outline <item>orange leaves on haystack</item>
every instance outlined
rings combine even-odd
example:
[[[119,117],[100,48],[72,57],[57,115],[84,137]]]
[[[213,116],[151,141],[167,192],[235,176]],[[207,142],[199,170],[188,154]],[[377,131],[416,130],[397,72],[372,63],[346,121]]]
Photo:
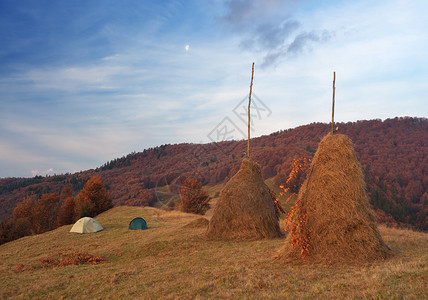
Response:
[[[282,212],[282,214],[286,214],[286,213],[281,204],[279,200],[279,198],[277,198],[276,194],[273,190],[269,189],[269,192],[273,202],[275,210],[276,215],[279,220],[279,218]]]
[[[303,259],[310,254],[309,248],[310,244],[310,237],[311,231],[307,228],[306,224],[307,220],[306,212],[302,211],[302,199],[298,198],[294,206],[292,207],[285,220],[286,223],[285,228],[289,233],[291,238],[290,240],[292,247],[297,247],[301,249],[301,254]]]
[[[309,255],[310,235],[310,231],[305,224],[307,220],[306,215],[302,208],[302,198],[297,198],[295,204],[291,208],[285,219],[285,230],[289,232],[291,244],[294,247],[300,247],[302,258],[304,258]],[[279,187],[284,190],[280,194],[277,200],[284,195],[287,196],[286,203],[287,203],[298,194],[301,185],[309,173],[311,160],[306,158],[300,158],[294,160],[292,164],[292,169],[285,184]]]
[[[310,167],[311,159],[304,158],[300,158],[294,160],[292,164],[292,168],[285,184],[279,186],[283,190],[279,196],[276,200],[279,201],[280,197],[287,196],[286,203],[289,203],[292,198],[298,194],[300,187],[305,179],[309,171]]]
[[[181,197],[181,201],[180,205],[182,211],[190,213],[201,214],[203,215],[209,208],[209,201],[210,199],[208,193],[202,190],[202,183],[198,182],[197,179],[188,177],[182,185],[179,193]]]
[[[280,197],[288,194],[288,199],[287,197],[286,203],[288,203],[292,197],[298,194],[300,187],[304,181],[309,171],[310,167],[311,160],[306,158],[300,158],[294,160],[292,164],[292,168],[285,184],[279,187],[284,190],[280,195]]]

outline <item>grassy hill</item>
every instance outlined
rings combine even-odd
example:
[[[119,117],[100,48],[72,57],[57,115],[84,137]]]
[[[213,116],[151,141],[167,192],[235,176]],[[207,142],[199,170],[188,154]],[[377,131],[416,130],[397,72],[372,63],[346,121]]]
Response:
[[[71,225],[62,227],[44,234],[26,237],[0,246],[0,298],[29,299],[62,298],[89,298],[93,299],[138,298],[255,298],[293,299],[298,298],[367,298],[428,299],[428,234],[413,231],[380,227],[381,234],[389,246],[398,253],[395,257],[387,261],[361,266],[333,265],[284,265],[274,259],[275,254],[284,243],[284,239],[280,239],[245,242],[220,242],[204,240],[205,227],[184,227],[201,216],[147,207],[116,207],[96,217],[106,230],[93,234],[82,235],[69,233]],[[58,257],[60,252],[85,252],[105,258],[108,262],[91,265],[85,264],[59,267],[52,264],[42,267],[41,259]],[[142,231],[133,231],[126,229],[130,221],[135,216],[145,217],[150,229]]]

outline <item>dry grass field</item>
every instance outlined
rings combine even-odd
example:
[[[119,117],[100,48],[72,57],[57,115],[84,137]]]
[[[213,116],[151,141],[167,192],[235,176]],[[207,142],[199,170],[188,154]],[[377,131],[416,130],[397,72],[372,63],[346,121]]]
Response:
[[[26,237],[0,246],[0,298],[27,299],[130,299],[134,298],[149,299],[235,298],[256,299],[350,299],[354,298],[373,299],[428,299],[428,234],[424,233],[380,227],[380,231],[387,244],[396,251],[396,255],[389,260],[367,265],[286,265],[273,258],[284,242],[284,238],[247,242],[217,242],[204,240],[205,227],[191,228],[183,226],[201,217],[173,211],[169,212],[153,208],[127,207],[116,207],[95,218],[104,226],[104,231],[82,235],[69,233],[71,225],[62,227],[44,234]],[[56,257],[60,251],[85,252],[105,258],[107,262],[100,264],[90,264],[42,267],[41,259]],[[149,226],[149,230],[135,231],[127,229],[129,223],[136,215],[145,218]]]

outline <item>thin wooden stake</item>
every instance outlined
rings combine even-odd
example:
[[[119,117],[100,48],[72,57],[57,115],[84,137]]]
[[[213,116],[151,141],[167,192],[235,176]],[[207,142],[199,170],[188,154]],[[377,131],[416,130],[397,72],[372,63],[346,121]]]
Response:
[[[253,81],[254,69],[254,61],[252,64],[252,72],[251,79],[249,96],[248,111],[248,133],[247,150],[247,157],[250,158],[250,112],[251,98]]]
[[[333,84],[333,90],[332,107],[332,122],[331,133],[333,136],[334,132],[334,115],[335,99],[335,82],[336,76],[334,71]]]

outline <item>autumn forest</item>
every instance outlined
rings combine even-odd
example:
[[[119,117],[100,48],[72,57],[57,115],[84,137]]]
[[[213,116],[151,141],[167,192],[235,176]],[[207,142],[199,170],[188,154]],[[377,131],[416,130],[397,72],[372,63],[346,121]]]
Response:
[[[245,154],[246,141],[226,141],[221,143],[199,144],[185,144],[164,145],[114,159],[97,168],[73,174],[65,174],[45,177],[39,176],[31,178],[0,178],[0,220],[3,226],[17,206],[30,198],[37,199],[46,205],[64,207],[67,198],[81,194],[90,177],[100,178],[112,200],[113,205],[146,206],[154,206],[159,199],[156,194],[159,188],[166,185],[177,186],[177,194],[181,186],[189,176],[195,178],[204,185],[214,185],[225,182],[236,173]],[[365,175],[370,202],[376,213],[378,221],[393,226],[404,226],[423,231],[428,231],[428,119],[406,117],[383,120],[374,120],[343,123],[338,123],[338,132],[348,135],[352,140]],[[272,178],[278,187],[286,182],[291,170],[293,162],[297,159],[311,159],[320,141],[329,131],[329,124],[313,123],[304,126],[277,132],[251,140],[252,158],[261,165],[264,179]],[[47,215],[46,222],[54,222]],[[43,229],[44,224],[38,224]]]

